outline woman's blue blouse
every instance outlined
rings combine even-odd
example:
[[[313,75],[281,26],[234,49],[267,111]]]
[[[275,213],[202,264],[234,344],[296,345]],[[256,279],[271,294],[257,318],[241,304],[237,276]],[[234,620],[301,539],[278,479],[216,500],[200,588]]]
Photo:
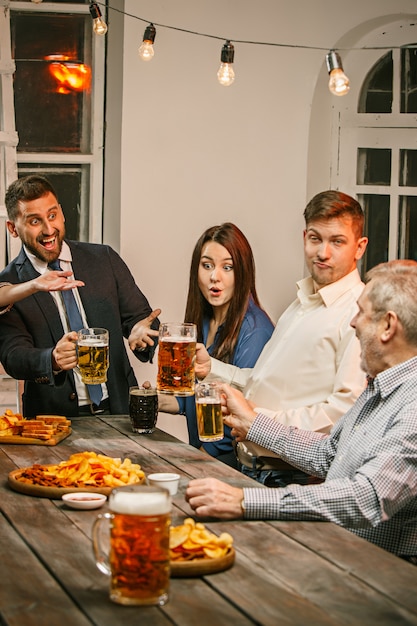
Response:
[[[274,329],[273,325],[266,313],[257,306],[251,298],[249,302],[248,308],[242,323],[231,364],[241,368],[253,368],[264,346],[271,336]],[[179,405],[179,412],[186,416],[190,444],[197,448],[203,447],[213,457],[230,452],[233,448],[232,443],[233,439],[230,433],[231,429],[225,425],[225,435],[222,440],[210,443],[200,441],[198,436],[194,395],[186,397],[176,397]],[[203,342],[206,343],[209,329],[209,318],[203,321]],[[219,327],[215,339],[216,340],[221,327]],[[207,350],[211,354],[212,346]]]

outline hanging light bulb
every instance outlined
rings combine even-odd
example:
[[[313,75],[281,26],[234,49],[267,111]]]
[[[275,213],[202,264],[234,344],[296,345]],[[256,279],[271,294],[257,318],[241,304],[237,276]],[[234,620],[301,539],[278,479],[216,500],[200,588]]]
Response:
[[[221,85],[226,86],[230,86],[234,81],[235,77],[235,73],[233,68],[234,54],[234,47],[228,39],[222,48],[221,55],[221,64],[219,69],[217,73],[217,77]]]
[[[90,13],[93,19],[93,31],[98,35],[105,35],[108,29],[106,22],[102,19],[102,15],[99,7],[96,2],[91,2],[89,7]]]
[[[343,96],[347,94],[350,88],[350,82],[343,70],[341,59],[338,53],[334,51],[330,51],[326,56],[326,63],[330,78],[328,86],[331,93],[337,96]]]
[[[153,45],[155,38],[156,34],[156,30],[153,24],[150,24],[145,30],[143,38],[143,42],[139,48],[138,53],[140,58],[145,61],[150,61],[154,56],[154,49]]]

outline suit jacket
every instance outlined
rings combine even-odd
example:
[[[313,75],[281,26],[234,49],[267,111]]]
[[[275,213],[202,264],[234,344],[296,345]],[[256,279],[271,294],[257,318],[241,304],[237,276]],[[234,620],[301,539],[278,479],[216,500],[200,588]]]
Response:
[[[136,323],[149,315],[152,310],[144,294],[139,290],[129,269],[117,253],[110,246],[72,241],[67,241],[71,251],[74,276],[86,283],[79,292],[90,327],[102,327],[109,330],[109,366],[107,383],[111,414],[128,414],[128,388],[138,384],[128,358],[123,337],[127,338]],[[50,293],[38,292],[14,305],[0,320],[0,359],[7,373],[14,378],[25,380],[23,399],[23,412],[25,417],[33,417],[37,414],[62,414],[69,417],[78,415],[78,400],[72,371],[62,372],[54,376],[52,369],[51,354],[54,347],[64,333],[57,308]],[[0,273],[0,281],[14,283],[27,281],[38,276],[22,247],[19,255]],[[134,352],[141,361],[151,360],[156,346],[156,341],[153,347],[143,352]],[[154,320],[152,327],[157,330],[160,321]]]

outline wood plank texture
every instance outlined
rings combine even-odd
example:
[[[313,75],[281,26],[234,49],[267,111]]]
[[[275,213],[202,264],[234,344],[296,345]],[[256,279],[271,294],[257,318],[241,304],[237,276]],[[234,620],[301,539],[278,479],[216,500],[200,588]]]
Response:
[[[79,511],[68,508],[63,501],[35,497],[11,491],[6,480],[10,471],[37,463],[57,463],[77,451],[91,450],[114,457],[129,458],[141,465],[145,472],[176,471],[181,475],[178,493],[173,497],[172,523],[177,524],[192,513],[183,495],[190,478],[214,475],[236,486],[259,485],[235,470],[161,431],[148,435],[139,435],[131,431],[127,416],[72,419],[72,435],[54,447],[10,445],[0,446],[0,473],[5,478],[0,488],[0,556],[7,575],[0,589],[0,623],[10,626],[28,626],[43,624],[114,626],[121,624],[200,626],[258,625],[265,626],[386,626],[417,625],[417,569],[335,525],[322,523],[203,520],[209,530],[217,534],[228,532],[233,536],[236,558],[232,569],[202,577],[171,579],[169,602],[163,607],[120,607],[108,599],[108,579],[95,567],[91,543],[91,528],[99,511]],[[101,511],[109,510],[107,503]]]

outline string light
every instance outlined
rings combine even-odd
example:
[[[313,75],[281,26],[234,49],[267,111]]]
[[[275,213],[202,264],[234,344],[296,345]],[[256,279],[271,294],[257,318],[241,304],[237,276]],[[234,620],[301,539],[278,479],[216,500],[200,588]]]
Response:
[[[349,92],[350,86],[350,81],[344,72],[340,56],[336,51],[330,51],[326,56],[326,63],[330,78],[328,86],[331,93],[337,96],[344,96]]]
[[[143,42],[139,48],[138,53],[140,58],[145,61],[150,61],[154,56],[154,48],[153,46],[156,34],[156,30],[153,24],[150,24],[145,30],[143,38]]]
[[[89,7],[90,13],[93,19],[93,28],[94,32],[98,35],[105,35],[108,29],[105,21],[103,20],[101,11],[96,2],[91,2]]]
[[[327,69],[330,75],[329,88],[332,94],[339,96],[347,94],[350,87],[348,78],[344,73],[343,68],[339,54],[332,49],[326,56]],[[155,26],[197,36],[225,41],[224,38],[216,35],[205,33],[154,22],[124,11],[113,6],[109,3],[107,9],[131,18],[150,24],[145,31],[143,43],[150,42],[148,47],[152,48],[153,41],[150,37],[146,42],[147,31]],[[225,86],[232,84],[234,80],[233,60],[234,48],[228,39],[222,50],[226,57],[226,49],[233,59],[230,61],[223,61],[218,72],[218,78],[220,83]],[[309,50],[324,51],[329,49],[321,46],[317,46],[271,42],[243,40],[233,38],[234,43]],[[95,34],[104,35],[107,31],[107,24],[102,18],[98,4],[106,5],[102,2],[90,1],[90,12],[94,22],[93,27]],[[417,44],[413,43],[404,45],[351,47],[341,49],[346,51],[361,50],[379,50],[383,51],[411,49],[417,49]],[[139,53],[143,60],[150,60],[153,56],[153,50],[145,54]],[[408,26],[417,27],[417,22],[411,22]],[[41,3],[43,0],[30,0],[34,3]]]
[[[221,55],[221,64],[217,73],[217,77],[219,82],[222,86],[230,86],[234,82],[235,78],[235,73],[233,68],[234,54],[234,47],[228,39],[222,48]]]

